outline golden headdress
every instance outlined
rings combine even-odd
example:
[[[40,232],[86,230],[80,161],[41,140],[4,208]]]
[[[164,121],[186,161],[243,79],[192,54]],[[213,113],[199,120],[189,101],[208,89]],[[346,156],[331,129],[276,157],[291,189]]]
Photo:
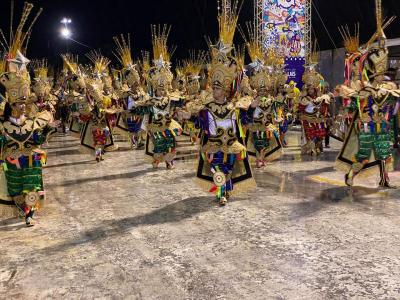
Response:
[[[191,78],[198,77],[203,67],[207,60],[207,56],[206,52],[202,51],[189,50],[189,58],[184,60],[183,62],[184,70],[186,77]]]
[[[129,86],[140,85],[140,77],[132,58],[130,33],[126,38],[122,35],[113,38],[115,43],[117,47],[116,52],[114,54],[123,67],[123,75],[124,79]]]
[[[366,46],[367,53],[366,67],[370,78],[381,75],[383,75],[386,73],[388,66],[388,57],[389,53],[386,44],[386,36],[384,31],[392,22],[395,18],[394,16],[388,19],[389,20],[384,20],[382,14],[382,0],[375,0],[376,21],[377,27],[377,31],[368,42]],[[377,42],[377,45],[372,43]]]
[[[341,35],[343,39],[345,48],[348,54],[352,54],[357,52],[359,51],[360,41],[360,27],[359,23],[358,23],[354,25],[354,32],[351,31],[348,25],[342,26],[338,28]]]
[[[76,75],[80,72],[78,62],[78,56],[67,53],[68,54],[62,54],[61,56],[63,60],[63,70],[66,70],[71,72],[72,74]]]
[[[51,90],[52,84],[52,78],[49,78],[48,75],[49,71],[47,61],[46,59],[43,59],[39,60],[35,60],[32,62],[34,75],[34,83],[33,81],[32,89],[37,97],[42,97],[49,96]]]
[[[232,85],[238,74],[238,65],[234,58],[230,55],[233,48],[233,40],[237,25],[239,14],[243,1],[239,0],[224,0],[222,1],[218,1],[218,12],[219,34],[219,40],[217,44],[213,45],[209,42],[211,50],[212,63],[211,70],[211,78],[213,86],[216,87],[222,88],[227,91],[232,92]]]
[[[101,75],[108,74],[108,67],[111,61],[106,57],[103,56],[100,51],[96,51],[94,50],[86,54],[86,57],[92,62],[94,66],[93,69],[94,73],[101,76]]]
[[[248,49],[252,62],[249,66],[251,71],[250,82],[251,87],[256,90],[266,89],[269,90],[275,87],[278,81],[278,74],[280,75],[278,67],[282,63],[275,49],[267,49],[264,54],[261,48],[253,44],[250,49],[248,45]],[[252,54],[249,52],[252,51]]]
[[[78,63],[78,56],[69,54],[62,54],[61,56],[63,60],[63,64],[64,69],[69,71],[69,72],[74,76],[70,77],[71,81],[71,85],[74,90],[77,91],[82,91],[87,88],[86,87],[86,78],[84,73]]]
[[[114,54],[123,67],[124,69],[128,69],[133,68],[133,61],[131,51],[131,45],[130,34],[127,35],[126,39],[122,33],[120,36],[117,36],[113,37],[115,43],[117,47],[116,51]]]
[[[46,79],[47,81],[48,75],[48,64],[46,59],[42,59],[40,60],[35,60],[32,62],[35,79]]]
[[[186,89],[189,94],[193,94],[197,93],[200,89],[199,75],[203,67],[206,62],[207,58],[206,52],[202,51],[196,52],[194,49],[189,52],[189,59],[184,60],[184,71],[186,78],[187,83],[186,84]]]
[[[148,74],[149,71],[151,67],[150,56],[150,52],[146,51],[142,51],[142,58],[140,62],[140,66],[143,74]]]
[[[24,4],[21,17],[18,26],[14,32],[13,27],[14,1],[11,1],[11,16],[9,36],[9,40],[7,41],[3,30],[0,29],[0,44],[6,54],[0,58],[2,61],[0,65],[1,71],[0,83],[6,88],[7,94],[7,101],[11,103],[26,101],[30,95],[30,77],[26,67],[29,61],[24,55],[26,52],[33,26],[42,11],[41,7],[28,26],[28,20],[33,8],[33,4],[26,2]],[[3,73],[7,71],[9,73]]]
[[[7,53],[7,59],[13,59],[17,57],[18,51],[25,55],[29,41],[32,31],[32,29],[42,11],[41,7],[27,27],[26,27],[28,20],[34,6],[30,3],[24,1],[24,4],[20,21],[15,31],[13,31],[13,21],[14,1],[12,0],[11,3],[11,14],[10,37],[8,42],[2,29],[0,29],[0,35],[2,39],[0,43],[1,45]]]
[[[154,67],[149,70],[149,79],[153,89],[162,88],[169,88],[173,80],[173,75],[170,69],[170,60],[175,48],[169,50],[167,44],[171,28],[171,26],[164,24],[163,26],[159,25],[152,25],[151,28],[152,37],[153,53],[153,59]]]
[[[312,48],[310,52],[306,58],[307,65],[305,67],[305,71],[302,77],[302,80],[304,84],[304,88],[308,87],[306,86],[311,86],[317,88],[322,88],[323,78],[316,70],[316,66],[318,63],[319,59],[319,55],[317,51],[316,50],[316,42],[315,40],[313,50]]]
[[[288,80],[288,76],[285,70],[285,54],[283,50],[278,48],[275,55],[274,69],[275,75],[274,73],[275,81],[275,87],[278,88],[286,84]]]
[[[232,47],[240,11],[244,1],[238,0],[218,0],[218,12],[219,34],[219,42],[222,43],[224,48],[228,48]]]
[[[176,49],[176,47],[169,49],[167,44],[169,36],[171,30],[171,26],[166,24],[165,23],[162,27],[159,23],[158,25],[151,25],[152,42],[153,50],[153,58],[156,62],[156,60],[161,60],[164,62],[169,64],[171,60],[171,57]]]
[[[245,42],[247,50],[251,59],[252,63],[254,63],[258,61],[263,61],[264,55],[263,47],[258,37],[256,25],[249,22],[247,22],[246,25],[247,31],[247,35],[245,32],[240,26],[238,28],[240,33],[242,37]]]

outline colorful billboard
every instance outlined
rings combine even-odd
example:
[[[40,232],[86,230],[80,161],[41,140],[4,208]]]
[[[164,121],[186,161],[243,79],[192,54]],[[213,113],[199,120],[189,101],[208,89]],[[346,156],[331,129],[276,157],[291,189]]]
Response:
[[[305,57],[305,44],[304,40],[305,16],[306,0],[263,0],[263,10],[262,14],[263,21],[262,28],[264,36],[264,43],[266,48],[275,47],[280,46],[281,49],[287,49],[286,53],[288,57]]]

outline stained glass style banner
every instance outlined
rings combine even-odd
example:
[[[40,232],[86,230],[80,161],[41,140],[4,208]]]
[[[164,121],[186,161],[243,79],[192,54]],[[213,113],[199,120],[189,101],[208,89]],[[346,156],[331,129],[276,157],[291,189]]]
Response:
[[[305,46],[304,37],[306,0],[263,0],[263,21],[262,28],[264,35],[264,39],[265,47],[267,48],[279,46],[287,50],[287,57],[305,57]]]

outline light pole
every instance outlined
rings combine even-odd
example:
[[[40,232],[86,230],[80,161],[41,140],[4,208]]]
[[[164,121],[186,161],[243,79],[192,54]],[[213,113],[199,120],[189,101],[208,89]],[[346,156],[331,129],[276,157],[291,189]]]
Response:
[[[60,30],[61,37],[65,39],[66,40],[67,52],[69,52],[69,41],[71,41],[87,48],[91,49],[93,48],[89,46],[72,38],[72,32],[68,26],[68,25],[72,23],[72,20],[69,18],[64,17],[60,22],[60,23],[64,25],[62,27]]]
[[[66,44],[67,52],[69,52],[69,41],[71,37],[72,33],[70,29],[68,28],[68,24],[71,24],[72,22],[73,21],[69,18],[64,17],[60,22],[60,23],[64,25],[61,29],[60,32],[62,37],[66,40]]]

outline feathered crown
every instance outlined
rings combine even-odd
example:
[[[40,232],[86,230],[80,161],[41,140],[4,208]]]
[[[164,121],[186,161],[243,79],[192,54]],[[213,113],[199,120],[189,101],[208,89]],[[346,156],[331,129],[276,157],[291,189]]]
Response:
[[[257,30],[255,24],[253,24],[247,21],[246,25],[247,31],[247,35],[240,25],[238,28],[245,42],[247,49],[248,52],[252,62],[262,61],[264,57],[263,48],[258,37]]]
[[[131,51],[131,45],[130,34],[127,35],[126,39],[122,33],[120,36],[117,36],[113,37],[115,43],[117,47],[116,52],[114,52],[114,54],[120,63],[122,64],[123,68],[128,69],[133,67],[133,63]]]
[[[382,0],[375,0],[375,13],[377,29],[373,36],[371,38],[367,43],[366,46],[367,48],[371,46],[376,40],[386,40],[386,36],[384,32],[385,29],[394,21],[396,17],[394,16],[393,16],[388,19],[384,19],[383,17],[382,4]]]
[[[34,60],[32,64],[35,77],[35,78],[46,79],[47,79],[48,75],[48,64],[46,59],[43,59],[39,60]]]
[[[73,75],[74,73],[76,76],[79,72],[78,57],[79,56],[70,54],[66,53],[68,54],[62,54],[61,56],[63,60],[63,69],[71,71]]]
[[[367,76],[372,77],[385,74],[387,70],[388,64],[388,57],[389,53],[386,44],[386,36],[384,31],[392,22],[395,18],[394,16],[386,20],[382,17],[382,0],[375,0],[376,19],[377,31],[368,42],[366,45],[367,58],[368,59],[364,60],[365,64],[364,66],[367,71]],[[375,40],[379,43],[374,44]]]
[[[211,70],[211,77],[213,86],[222,88],[230,92],[235,92],[233,89],[233,81],[237,78],[238,62],[230,54],[233,48],[233,40],[237,25],[237,23],[243,0],[223,0],[218,2],[218,12],[219,34],[219,40],[216,45],[212,45],[209,39],[209,44],[211,52],[212,63]]]
[[[166,24],[162,25],[158,24],[159,25],[151,25],[152,42],[153,50],[153,57],[154,61],[161,61],[165,63],[169,64],[172,56],[176,49],[176,47],[172,48],[173,49],[168,49],[168,40],[171,29],[171,26]]]
[[[236,45],[234,48],[233,53],[233,57],[237,66],[239,72],[245,69],[245,62],[246,46],[244,45]]]
[[[142,51],[141,53],[142,58],[140,62],[140,66],[143,73],[146,74],[147,74],[151,67],[150,54],[150,52],[148,51]]]
[[[30,15],[34,6],[31,3],[25,2],[23,8],[21,18],[17,27],[15,31],[13,29],[13,21],[14,5],[14,1],[11,1],[11,19],[9,37],[9,42],[6,38],[4,32],[0,28],[0,35],[2,39],[0,43],[3,48],[7,53],[8,59],[16,57],[18,50],[25,54],[27,48],[33,27],[42,11],[41,7],[28,26],[26,26]]]
[[[178,78],[181,78],[185,76],[185,69],[183,63],[184,62],[178,62],[175,67],[175,72]]]
[[[360,26],[357,22],[354,26],[354,32],[351,32],[350,27],[349,29],[348,25],[342,26],[338,28],[344,42],[344,45],[346,49],[349,54],[355,53],[359,51],[360,41]]]
[[[101,75],[107,73],[108,73],[108,67],[111,61],[107,58],[102,55],[100,51],[96,51],[94,50],[86,54],[86,57],[93,63],[94,67],[94,72]]]
[[[207,54],[203,51],[198,51],[193,50],[189,51],[189,58],[183,61],[184,68],[184,72],[187,77],[198,77],[204,64],[206,63],[207,58]]]
[[[153,59],[154,67],[149,70],[149,75],[150,81],[154,89],[159,87],[164,88],[168,88],[173,80],[173,75],[170,69],[170,63],[171,57],[176,48],[169,50],[167,45],[169,34],[170,34],[171,26],[164,24],[163,26],[159,25],[152,25],[151,28],[153,51]]]

